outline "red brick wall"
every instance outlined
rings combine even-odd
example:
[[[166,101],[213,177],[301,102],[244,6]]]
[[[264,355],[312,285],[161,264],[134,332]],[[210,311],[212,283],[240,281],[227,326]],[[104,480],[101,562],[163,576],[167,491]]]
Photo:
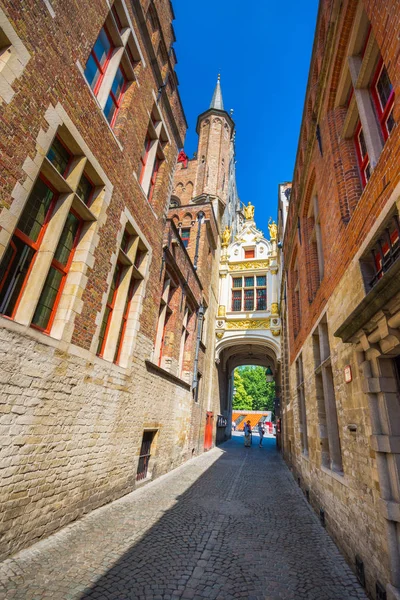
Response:
[[[340,3],[326,0],[321,3],[312,58],[300,139],[293,180],[293,186],[284,243],[285,265],[293,265],[293,255],[297,252],[300,283],[301,325],[299,333],[295,335],[294,300],[289,305],[289,318],[291,363],[299,351],[330,296],[385,205],[400,177],[400,141],[399,126],[395,127],[384,147],[378,162],[366,187],[362,189],[353,140],[343,139],[341,133],[346,113],[346,107],[333,107],[341,71],[347,56],[346,52],[357,3],[346,0],[337,13]],[[400,120],[400,71],[399,67],[400,43],[398,36],[400,17],[397,3],[392,0],[378,6],[372,1],[363,3],[395,91],[394,118],[397,124]],[[307,243],[307,222],[301,221],[302,239],[300,244],[297,228],[298,217],[302,215],[315,175],[315,191],[318,195],[325,265],[325,274],[320,286],[315,291],[315,259]],[[323,156],[321,154],[315,136],[317,119],[320,127]],[[289,298],[291,293],[290,286],[294,276],[288,272]],[[325,43],[320,42],[325,36]]]
[[[36,155],[36,140],[41,128],[48,128],[43,116],[48,106],[61,103],[114,186],[105,224],[99,231],[101,241],[96,248],[94,266],[88,270],[88,281],[83,296],[83,310],[76,320],[72,342],[88,349],[96,330],[95,319],[102,306],[102,298],[108,287],[107,278],[111,267],[109,258],[116,250],[116,237],[121,227],[120,222],[121,212],[127,207],[154,250],[141,319],[141,331],[147,336],[154,337],[158,313],[158,303],[153,300],[159,296],[161,284],[159,278],[162,252],[163,216],[169,199],[170,181],[178,149],[183,143],[186,125],[177,90],[164,92],[159,105],[170,134],[171,142],[165,149],[166,158],[160,170],[155,191],[150,205],[135,177],[153,103],[153,92],[157,93],[159,84],[150,65],[151,54],[139,22],[143,17],[126,2],[147,66],[139,66],[137,73],[140,87],[134,82],[125,94],[122,107],[114,131],[123,149],[119,147],[76,64],[77,60],[84,68],[90,52],[109,10],[105,0],[84,0],[78,3],[64,3],[52,0],[55,16],[53,20],[43,1],[31,3],[29,10],[21,10],[21,6],[9,1],[3,2],[3,10],[32,56],[23,73],[14,83],[15,96],[10,104],[2,106],[2,133],[0,137],[1,187],[1,206],[9,207],[12,201],[11,194],[16,182],[24,183],[25,177],[22,166],[28,156],[32,158]],[[159,23],[167,49],[173,40],[170,3],[166,0],[158,0],[157,5]],[[162,35],[158,32],[152,39],[155,53]],[[171,100],[171,110],[167,105],[166,96]],[[168,66],[173,69],[173,55]]]

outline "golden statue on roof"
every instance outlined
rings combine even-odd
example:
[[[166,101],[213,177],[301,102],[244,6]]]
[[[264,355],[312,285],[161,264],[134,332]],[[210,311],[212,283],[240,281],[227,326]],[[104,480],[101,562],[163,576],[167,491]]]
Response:
[[[227,226],[226,225],[225,229],[222,234],[222,245],[223,247],[227,247],[229,244],[231,237],[231,231],[229,227]]]
[[[268,226],[270,235],[270,239],[271,241],[275,241],[277,238],[278,228],[275,222],[275,220],[274,222],[270,216],[268,223]]]
[[[244,211],[244,213],[246,220],[250,220],[254,219],[254,212],[255,208],[251,203],[250,201],[249,201],[247,206],[245,206]]]

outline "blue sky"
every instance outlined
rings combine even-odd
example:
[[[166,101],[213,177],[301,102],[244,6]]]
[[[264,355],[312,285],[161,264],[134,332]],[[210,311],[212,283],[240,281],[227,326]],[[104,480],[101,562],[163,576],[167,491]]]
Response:
[[[221,83],[225,110],[234,109],[233,117],[236,124],[237,183],[241,200],[246,203],[250,200],[256,207],[255,216],[258,227],[267,232],[267,222],[270,215],[276,218],[278,183],[292,179],[312,47],[318,4],[318,0],[273,2],[268,0],[247,3],[242,0],[172,0],[176,18],[174,24],[177,40],[175,47],[178,59],[177,72],[180,84],[179,89],[189,127],[184,148],[190,157],[197,148],[197,136],[195,130],[197,116],[208,108],[216,82],[218,72],[221,72]]]

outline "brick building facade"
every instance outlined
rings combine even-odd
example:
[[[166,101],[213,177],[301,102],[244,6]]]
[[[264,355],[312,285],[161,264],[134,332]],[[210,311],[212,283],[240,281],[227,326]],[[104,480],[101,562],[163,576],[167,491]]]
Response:
[[[281,314],[283,327],[282,404],[281,408],[283,452],[315,509],[321,514],[328,529],[374,598],[400,599],[400,560],[399,531],[400,481],[399,477],[400,321],[399,247],[400,147],[399,129],[400,111],[399,27],[400,15],[397,2],[382,3],[322,0],[320,4],[286,227],[281,215],[280,234],[283,245],[283,262]]]
[[[229,165],[233,150],[233,120],[223,109],[219,83],[213,106],[198,119],[205,133],[207,119],[219,120],[211,136],[200,135],[199,156],[206,157],[193,170],[198,198],[187,194],[187,207],[171,202],[176,162],[184,141],[186,123],[177,88],[172,5],[168,0],[116,0],[112,4],[103,0],[63,3],[56,0],[39,0],[25,10],[6,0],[0,13],[1,210],[0,215],[1,456],[0,503],[1,556],[5,556],[51,533],[79,516],[134,489],[215,443],[219,405],[215,391],[214,328],[218,294],[219,231],[227,200]],[[185,167],[178,161],[177,174]],[[183,224],[191,233],[186,239]]]

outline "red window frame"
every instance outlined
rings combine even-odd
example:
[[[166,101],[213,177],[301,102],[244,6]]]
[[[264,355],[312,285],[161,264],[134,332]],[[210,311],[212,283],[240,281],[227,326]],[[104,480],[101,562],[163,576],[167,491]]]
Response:
[[[66,265],[63,265],[53,257],[49,270],[53,267],[63,275],[51,313],[47,327],[43,328],[35,324],[31,324],[31,327],[49,335],[53,323],[58,306],[66,281],[67,276],[70,269],[83,226],[83,220],[74,209],[70,209],[70,212],[78,219],[79,225],[75,235],[72,248],[69,256]]]
[[[382,58],[380,58],[372,81],[371,88],[371,93],[374,103],[379,121],[381,130],[385,141],[387,140],[390,134],[387,127],[387,121],[389,116],[392,111],[394,103],[394,89],[392,84],[392,89],[388,99],[384,108],[381,104],[381,101],[376,87],[380,77],[383,69],[385,66]]]
[[[107,301],[105,310],[109,307],[110,311],[107,318],[107,322],[101,347],[97,355],[102,358],[106,344],[112,317],[115,306],[116,299],[120,284],[123,267],[121,263],[117,262],[116,268],[114,273],[113,278],[115,277],[115,286],[113,296],[110,303]]]
[[[45,177],[39,173],[39,177],[44,183],[54,194],[53,198],[46,213],[44,221],[36,241],[34,242],[24,233],[17,227],[12,235],[18,237],[21,241],[34,250],[35,253],[31,261],[23,282],[13,310],[10,316],[2,314],[2,316],[11,320],[13,320],[17,311],[28,280],[35,262],[37,255],[39,249],[59,195],[55,189]],[[14,260],[15,259],[16,249],[14,244],[14,254],[8,268],[5,273],[3,279],[0,283],[0,290],[1,290],[6,280]],[[12,238],[9,244],[13,244]]]
[[[111,87],[107,100],[110,96],[112,101],[116,108],[110,123],[110,127],[113,128],[120,109],[122,104],[123,99],[128,83],[128,79],[122,66],[122,63],[118,67],[117,72],[114,78],[113,83],[114,84],[115,79],[117,76],[118,70],[120,70],[122,74],[124,81],[119,94],[118,99],[114,94]]]
[[[357,126],[354,137],[357,158],[361,176],[363,187],[365,187],[369,179],[366,175],[366,169],[370,163],[369,158],[367,150],[364,156],[362,153],[362,150],[359,138],[362,128],[360,120]]]
[[[245,258],[246,259],[250,259],[255,258],[255,251],[254,249],[244,250]]]
[[[153,141],[150,137],[148,132],[146,136],[143,149],[140,158],[141,168],[139,176],[139,183],[142,184],[146,166],[150,149],[151,143]]]
[[[131,307],[131,303],[140,282],[139,280],[132,278],[129,288],[127,297],[125,305],[125,309],[123,315],[115,354],[114,363],[119,364],[122,349],[125,335],[126,331],[127,323]]]
[[[380,251],[375,254],[375,264],[377,273],[379,273],[378,278],[379,280],[383,276],[384,272],[382,270],[384,257],[387,255],[390,249],[388,243],[384,243],[381,247],[382,247],[382,254]],[[399,242],[399,233],[396,229],[390,234],[390,238],[392,246]]]
[[[97,95],[104,78],[105,73],[109,64],[111,57],[115,48],[110,35],[105,24],[102,28],[106,35],[110,44],[110,48],[103,66],[99,61],[94,51],[95,45],[94,45],[92,50],[90,54],[95,62],[100,74],[95,86],[93,90],[94,95]],[[101,30],[99,34],[100,36]]]
[[[150,186],[148,194],[148,199],[150,203],[152,200],[153,195],[157,178],[159,170],[161,164],[161,160],[157,157],[156,158],[153,167],[150,183]]]

